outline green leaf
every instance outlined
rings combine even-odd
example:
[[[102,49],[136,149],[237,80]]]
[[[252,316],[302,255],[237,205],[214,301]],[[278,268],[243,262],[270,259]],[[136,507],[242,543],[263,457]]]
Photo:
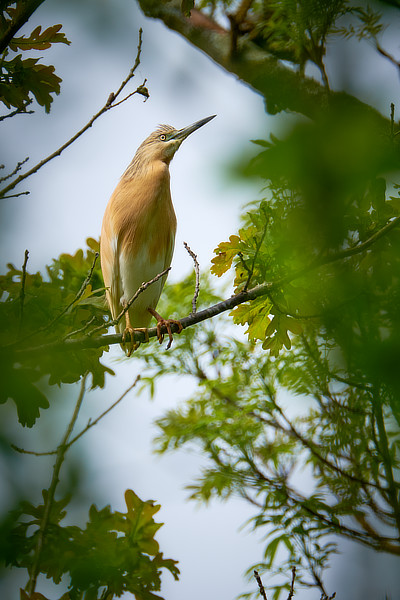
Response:
[[[10,50],[17,51],[18,49],[25,50],[44,50],[50,48],[53,43],[63,43],[69,45],[71,43],[66,37],[64,33],[59,33],[62,27],[61,23],[47,28],[47,29],[42,32],[41,26],[37,26],[30,35],[29,37],[24,36],[20,37],[14,37],[9,44]]]

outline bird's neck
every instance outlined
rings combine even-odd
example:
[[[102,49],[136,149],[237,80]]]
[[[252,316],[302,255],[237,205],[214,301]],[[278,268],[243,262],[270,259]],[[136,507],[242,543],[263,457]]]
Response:
[[[169,163],[159,159],[149,158],[148,159],[136,154],[121,177],[124,179],[132,179],[136,177],[144,177],[142,178],[153,177],[159,174],[169,177]]]

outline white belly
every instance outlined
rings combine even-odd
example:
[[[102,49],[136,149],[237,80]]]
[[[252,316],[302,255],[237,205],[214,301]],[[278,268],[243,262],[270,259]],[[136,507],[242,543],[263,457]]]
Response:
[[[120,301],[122,305],[130,300],[134,295],[142,283],[148,282],[164,270],[167,257],[160,255],[155,262],[150,262],[148,254],[145,250],[137,254],[133,259],[128,255],[121,254],[119,267],[123,293]],[[148,327],[152,317],[146,308],[150,307],[155,309],[167,277],[163,277],[153,284],[139,295],[137,299],[129,310],[132,327]]]

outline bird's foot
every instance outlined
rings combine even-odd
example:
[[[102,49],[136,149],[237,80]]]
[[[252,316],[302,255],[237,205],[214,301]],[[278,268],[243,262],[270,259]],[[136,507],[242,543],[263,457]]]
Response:
[[[177,329],[176,333],[182,333],[183,327],[180,321],[172,319],[165,319],[158,314],[152,307],[147,309],[151,315],[155,317],[157,321],[157,337],[160,344],[163,342],[164,336],[162,329],[164,326],[169,337],[169,341],[167,345],[168,350],[171,346],[173,341],[173,337],[171,329],[171,326],[176,325]]]
[[[134,338],[135,331],[136,332],[144,333],[146,343],[149,341],[148,328],[134,328],[128,325],[123,332],[122,336],[122,340],[124,347],[126,342],[129,342],[130,345],[128,349],[125,349],[127,356],[130,357],[135,350],[140,346],[140,342],[136,342]]]

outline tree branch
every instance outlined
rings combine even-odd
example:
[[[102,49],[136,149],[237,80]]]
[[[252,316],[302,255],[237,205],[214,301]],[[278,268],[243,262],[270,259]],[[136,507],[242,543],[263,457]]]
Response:
[[[72,144],[91,127],[97,119],[109,110],[120,104],[135,94],[141,94],[147,98],[149,94],[147,90],[144,86],[145,81],[133,92],[120,101],[116,103],[116,100],[130,80],[134,77],[135,72],[140,63],[140,59],[142,44],[142,28],[139,31],[139,39],[136,58],[133,66],[125,79],[121,84],[117,91],[110,94],[105,104],[89,121],[86,125],[75,134],[64,144],[51,154],[42,160],[29,170],[15,179],[7,186],[0,191],[0,198],[5,196],[5,194],[16,187],[19,183],[35,173],[46,164],[56,157],[61,155],[62,152]]]
[[[274,56],[244,37],[240,41],[239,51],[232,55],[230,31],[225,30],[217,23],[200,11],[192,10],[190,18],[186,18],[181,11],[181,0],[171,0],[167,3],[156,0],[138,0],[144,14],[148,17],[162,20],[166,26],[180,34],[227,71],[234,74],[255,91],[264,95],[268,112],[274,114],[283,110],[293,111],[313,118],[328,106],[340,106],[344,103],[360,114],[368,114],[380,124],[385,131],[389,131],[389,122],[370,106],[343,92],[330,92],[316,80],[302,76],[292,68],[286,66]]]
[[[272,282],[260,284],[249,290],[242,291],[235,295],[214,305],[179,320],[183,329],[212,318],[239,305],[259,297],[268,295],[274,291],[280,289],[283,285],[303,276],[322,266],[348,258],[363,252],[379,239],[388,233],[395,227],[400,224],[400,217],[396,217],[362,243],[344,250],[317,259],[306,267],[290,273]],[[93,338],[89,334],[85,337],[72,340],[57,341],[31,348],[19,348],[15,351],[17,355],[36,352],[40,353],[51,351],[74,351],[89,348],[97,348],[114,344],[122,343],[122,334],[109,334]],[[135,342],[146,342],[150,338],[157,336],[157,327],[147,329],[147,333],[136,331],[132,334]],[[95,329],[91,333],[106,326],[112,326],[119,320],[141,292],[141,287],[116,319]],[[178,325],[171,324],[172,333],[178,333]],[[162,333],[167,333],[166,328],[162,327]],[[142,285],[151,285],[154,280]],[[156,277],[163,276],[164,272]]]

